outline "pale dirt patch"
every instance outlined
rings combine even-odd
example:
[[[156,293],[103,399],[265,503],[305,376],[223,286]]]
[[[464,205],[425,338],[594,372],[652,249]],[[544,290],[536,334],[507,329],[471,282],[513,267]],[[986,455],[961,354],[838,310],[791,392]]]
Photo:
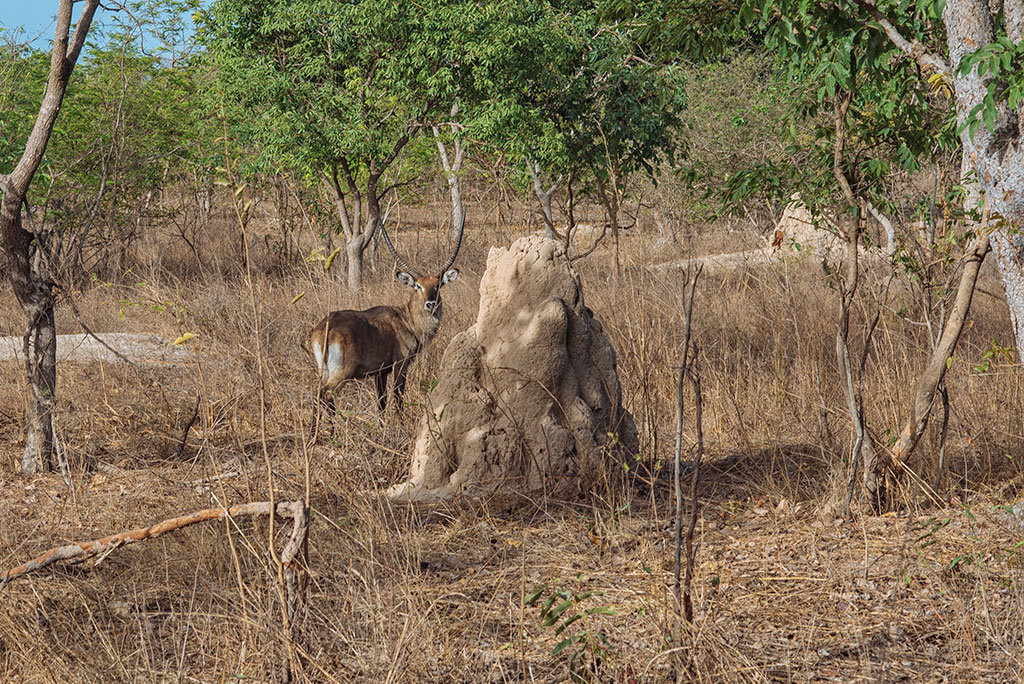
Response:
[[[102,333],[97,336],[124,357],[134,362],[151,364],[178,363],[186,359],[188,354],[184,348],[173,345],[171,341],[154,334],[140,333]],[[88,334],[66,334],[57,336],[57,362],[86,362],[97,361],[112,362],[120,360],[117,355]],[[0,361],[16,360],[23,361],[23,338],[19,336],[0,337]]]

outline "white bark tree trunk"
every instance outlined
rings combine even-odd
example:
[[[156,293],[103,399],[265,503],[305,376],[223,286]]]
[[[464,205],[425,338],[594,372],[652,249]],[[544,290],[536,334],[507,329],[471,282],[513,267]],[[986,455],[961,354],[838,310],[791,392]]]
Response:
[[[452,208],[452,218],[451,235],[454,240],[464,219],[464,206],[461,192],[460,173],[466,157],[466,151],[461,137],[455,130],[458,126],[453,122],[458,113],[458,104],[452,106],[451,115],[453,121],[451,125],[455,134],[453,139],[454,157],[450,157],[448,149],[441,136],[440,126],[436,125],[431,126],[448,186]]]
[[[543,170],[538,162],[528,159],[526,165],[532,179],[534,192],[540,204],[542,216],[545,224],[545,237],[558,240],[559,236],[554,229],[551,197],[557,185],[562,181],[558,177],[550,187],[545,188],[542,178]]]
[[[976,171],[991,213],[1006,222],[991,235],[992,248],[1002,280],[1010,312],[1018,358],[1024,350],[1024,237],[1012,229],[1024,226],[1024,155],[1020,128],[1021,112],[1012,110],[1006,102],[1000,102],[992,132],[984,125],[978,126],[972,138],[966,127],[960,137],[966,162]],[[958,123],[964,125],[974,107],[983,102],[991,76],[980,77],[976,69],[962,76],[956,72],[964,56],[997,39],[988,0],[948,0],[943,10],[955,96]],[[1024,32],[1024,9],[1020,0],[1005,0],[1008,36],[1016,42],[1020,41]]]

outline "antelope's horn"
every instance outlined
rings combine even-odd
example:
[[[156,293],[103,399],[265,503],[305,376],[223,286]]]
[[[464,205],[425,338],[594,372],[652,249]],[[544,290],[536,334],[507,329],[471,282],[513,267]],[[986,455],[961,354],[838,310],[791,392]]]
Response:
[[[440,277],[442,277],[453,264],[460,249],[465,225],[465,211],[463,211],[462,218],[457,235],[454,249],[448,261],[440,270]]]
[[[418,272],[407,264],[404,259],[400,256],[392,243],[389,235],[385,227],[386,214],[385,216],[385,220],[382,220],[379,229],[389,250],[390,250],[399,266],[418,280],[421,276]]]

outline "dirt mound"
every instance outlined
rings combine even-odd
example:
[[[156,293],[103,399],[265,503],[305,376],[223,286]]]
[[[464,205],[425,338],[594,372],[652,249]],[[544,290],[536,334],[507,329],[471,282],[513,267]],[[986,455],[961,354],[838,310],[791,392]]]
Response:
[[[839,249],[839,241],[831,231],[835,231],[835,222],[832,216],[815,217],[807,207],[800,200],[798,195],[794,195],[790,203],[786,205],[782,216],[778,223],[771,242],[774,249],[783,248],[805,249],[813,248],[829,252]]]
[[[631,415],[622,407],[615,352],[591,311],[585,306],[580,281],[558,242],[530,235],[518,240],[508,249],[492,247],[480,286],[480,308],[476,324],[453,338],[442,358],[442,379],[430,395],[413,453],[410,480],[389,489],[388,494],[397,501],[441,501],[458,494],[479,495],[547,490],[568,494],[588,487],[599,474],[607,458],[615,451],[636,452],[636,432]]]

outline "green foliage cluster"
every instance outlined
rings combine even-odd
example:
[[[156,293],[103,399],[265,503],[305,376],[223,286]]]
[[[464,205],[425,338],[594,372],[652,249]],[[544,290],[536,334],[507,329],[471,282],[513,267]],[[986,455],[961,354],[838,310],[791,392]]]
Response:
[[[684,103],[679,69],[636,59],[630,26],[608,21],[596,5],[531,1],[405,3],[394,0],[270,2],[255,4],[239,0],[219,0],[203,18],[202,38],[235,137],[252,151],[251,171],[275,173],[292,168],[311,185],[334,173],[350,180],[348,192],[391,169],[401,154],[416,159],[411,172],[422,171],[428,160],[426,143],[416,144],[417,137],[432,124],[449,123],[445,131],[488,154],[509,159],[513,169],[523,169],[523,159],[537,163],[551,178],[576,176],[585,192],[591,179],[610,184],[639,170],[651,174],[662,160],[671,160],[676,138],[672,132]]]
[[[152,195],[203,168],[210,141],[194,98],[199,82],[194,69],[182,58],[173,63],[159,50],[151,51],[140,43],[140,25],[120,25],[108,35],[88,43],[71,80],[45,156],[29,191],[34,229],[55,235],[63,251],[51,249],[51,257],[87,269],[105,258],[110,247],[123,252],[135,237],[140,217],[154,214]],[[7,39],[0,61],[0,173],[7,173],[17,164],[36,117],[49,70],[50,54]],[[149,37],[155,36],[160,27],[154,24]]]
[[[834,8],[793,1],[751,0],[742,4],[736,21],[753,27],[780,69],[779,78],[792,85],[798,104],[785,122],[782,133],[790,148],[787,162],[756,167],[735,174],[729,181],[729,201],[738,204],[756,192],[771,195],[782,201],[796,191],[810,207],[845,207],[834,173],[833,161],[836,139],[834,116],[837,100],[849,97],[850,105],[843,122],[846,137],[845,172],[857,197],[867,197],[879,206],[890,207],[884,185],[894,170],[916,171],[925,160],[958,145],[950,101],[931,92],[913,60],[896,48],[884,33],[871,25],[866,9],[852,0]],[[905,34],[919,40],[933,40],[942,23],[938,3],[880,3],[879,11],[899,10]]]
[[[756,169],[773,169],[787,163],[795,167],[798,161],[782,136],[780,122],[790,119],[800,93],[787,85],[770,58],[759,51],[738,51],[729,59],[686,67],[686,82],[700,94],[691,96],[682,115],[677,134],[679,146],[685,146],[686,157],[672,169],[664,168],[662,187],[674,187],[675,192],[662,193],[661,203],[670,211],[684,213],[691,222],[710,221],[723,210],[722,196],[726,191],[726,184],[735,173]],[[809,128],[803,121],[796,125],[801,132]]]
[[[548,592],[547,585],[540,585],[524,598],[524,606],[539,606],[539,616],[542,626],[552,629],[555,636],[561,638],[551,651],[553,656],[566,656],[570,680],[578,684],[599,680],[599,673],[612,650],[613,646],[606,633],[591,622],[597,616],[614,616],[614,608],[602,605],[584,606],[598,595],[593,591],[575,593],[557,587]]]
[[[703,194],[700,216],[746,205],[754,197],[776,206],[797,191],[812,208],[843,206],[832,167],[835,138],[832,116],[837,99],[847,97],[845,170],[858,194],[884,210],[893,206],[891,178],[954,151],[959,143],[948,83],[927,75],[880,30],[875,15],[887,17],[904,36],[940,53],[943,40],[942,3],[934,0],[841,1],[827,5],[790,0],[744,0],[734,7],[688,0],[629,3],[618,0],[443,1],[219,0],[205,6],[197,0],[167,0],[158,4],[134,1],[131,17],[148,17],[145,30],[125,24],[87,50],[73,80],[46,159],[31,194],[34,204],[47,206],[47,219],[67,225],[90,221],[95,203],[100,225],[128,224],[148,192],[188,176],[208,183],[227,149],[244,173],[300,177],[307,192],[333,176],[344,193],[363,187],[363,198],[436,171],[431,127],[438,124],[444,140],[458,139],[474,155],[496,160],[520,191],[528,187],[527,160],[541,170],[546,184],[571,183],[571,191],[595,199],[617,185],[622,200],[635,173],[657,180],[667,168]],[[11,168],[31,127],[48,66],[48,54],[22,46],[5,34],[0,67],[0,173]],[[959,71],[977,70],[987,78],[988,95],[967,125],[993,127],[998,107],[1017,107],[1024,85],[1023,48],[1004,37],[965,58]],[[367,194],[370,177],[382,182]],[[140,31],[151,43],[142,48]]]

